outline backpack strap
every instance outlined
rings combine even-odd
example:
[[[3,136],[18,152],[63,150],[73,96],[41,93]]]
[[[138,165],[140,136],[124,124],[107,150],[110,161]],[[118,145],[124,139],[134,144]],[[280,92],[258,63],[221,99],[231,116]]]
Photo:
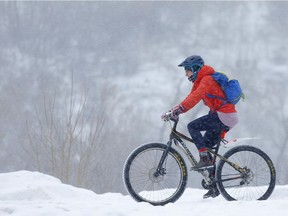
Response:
[[[225,98],[218,96],[207,93],[207,95],[206,93],[207,97],[214,99],[218,99],[223,101],[223,102],[218,108],[214,109],[217,110],[225,105],[229,103],[226,98]]]
[[[224,91],[225,86],[223,85],[222,87],[222,83],[227,83],[229,80],[227,76],[226,77],[225,73],[221,72],[216,72],[215,70],[214,74],[211,75],[212,77],[223,91]],[[214,110],[216,110],[220,108],[226,104],[229,103],[226,97],[222,97],[215,95],[207,93],[206,92],[206,96],[213,99],[218,99],[224,102],[219,106],[219,107]]]
[[[207,95],[206,93],[207,97],[215,99],[216,98],[223,101],[227,101],[226,98],[225,98],[218,96],[207,93]]]

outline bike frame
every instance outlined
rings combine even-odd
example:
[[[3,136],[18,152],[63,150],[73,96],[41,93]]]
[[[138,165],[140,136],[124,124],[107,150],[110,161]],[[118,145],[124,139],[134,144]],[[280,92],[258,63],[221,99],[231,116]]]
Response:
[[[176,130],[177,126],[179,120],[171,120],[170,119],[169,124],[170,122],[171,132],[169,137],[169,141],[167,143],[167,147],[163,154],[161,158],[156,172],[155,175],[161,175],[162,171],[163,164],[171,147],[173,143],[186,155],[190,162],[192,167],[191,169],[196,166],[197,162],[195,158],[182,139],[183,139],[191,143],[195,143],[192,139],[183,134]],[[246,167],[243,168],[236,164],[230,161],[218,153],[221,141],[222,142],[227,142],[225,139],[221,138],[219,142],[216,145],[216,146],[210,149],[209,148],[207,149],[214,157],[212,161],[213,165],[215,165],[217,156],[220,160],[223,160],[231,166],[241,174],[247,172],[247,171]],[[208,169],[199,169],[201,170],[197,170],[203,177],[207,184],[210,185],[219,181],[210,178],[209,175]],[[222,182],[232,180],[243,178],[240,175],[239,177],[227,178],[229,179],[222,180]],[[174,122],[172,127],[171,122],[171,121]]]

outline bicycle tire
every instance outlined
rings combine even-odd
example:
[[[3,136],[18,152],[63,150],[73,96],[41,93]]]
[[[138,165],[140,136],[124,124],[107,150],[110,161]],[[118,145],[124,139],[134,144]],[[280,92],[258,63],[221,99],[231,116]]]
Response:
[[[187,180],[187,167],[183,158],[175,149],[171,148],[170,149],[163,165],[165,169],[165,174],[157,177],[153,175],[157,168],[161,157],[167,146],[167,145],[159,143],[149,143],[141,146],[133,151],[127,159],[123,171],[123,180],[128,193],[137,201],[142,202],[147,202],[153,205],[164,205],[171,202],[174,202],[180,198],[186,188]]]
[[[273,191],[275,187],[276,179],[276,173],[275,168],[272,161],[266,153],[259,149],[255,147],[247,145],[243,146],[237,146],[231,149],[222,156],[226,158],[230,161],[242,167],[246,167],[250,170],[249,174],[245,177],[241,176],[241,178],[227,181],[229,177],[230,178],[240,176],[240,172],[236,171],[233,167],[223,160],[219,161],[216,174],[217,178],[217,184],[218,188],[221,193],[226,199],[230,201],[237,200],[265,200],[269,198]]]

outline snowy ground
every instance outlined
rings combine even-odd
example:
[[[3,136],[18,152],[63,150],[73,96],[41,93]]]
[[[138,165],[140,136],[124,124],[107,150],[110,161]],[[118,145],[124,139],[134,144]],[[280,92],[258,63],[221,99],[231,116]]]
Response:
[[[21,171],[16,172],[0,174],[0,216],[10,215],[17,216],[99,216],[149,216],[147,215],[172,216],[180,215],[183,216],[197,216],[201,215],[226,216],[261,215],[261,216],[282,215],[287,215],[288,207],[288,186],[277,186],[269,200],[265,201],[233,202],[229,202],[220,196],[214,199],[203,200],[202,197],[204,190],[188,188],[180,199],[176,203],[167,205],[163,207],[155,207],[145,203],[137,203],[129,196],[124,196],[120,194],[110,193],[100,195],[88,190],[76,188],[72,186],[63,184],[57,179],[37,172]]]

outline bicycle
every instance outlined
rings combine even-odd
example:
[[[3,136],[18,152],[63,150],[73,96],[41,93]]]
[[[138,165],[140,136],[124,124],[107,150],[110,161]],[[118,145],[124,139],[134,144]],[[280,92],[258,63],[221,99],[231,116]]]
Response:
[[[174,120],[170,119],[168,122],[171,129],[169,140],[167,144],[159,143],[151,143],[145,144],[137,148],[130,154],[125,163],[123,173],[123,178],[125,186],[128,192],[136,201],[143,202],[147,202],[153,205],[164,205],[171,202],[174,202],[179,199],[185,190],[188,178],[188,172],[186,163],[182,155],[186,156],[191,165],[191,171],[197,171],[203,176],[202,185],[204,189],[210,189],[215,183],[219,191],[225,199],[229,201],[236,200],[265,200],[269,198],[275,188],[276,176],[275,168],[272,161],[267,154],[258,148],[248,145],[241,145],[233,147],[221,156],[218,151],[221,145],[229,143],[224,137],[219,139],[215,146],[207,149],[211,155],[214,167],[195,170],[192,168],[198,163],[186,145],[183,140],[194,143],[192,139],[188,137],[176,130],[179,120]],[[216,167],[216,159],[220,160]],[[215,172],[215,177],[211,174]],[[179,151],[184,153],[180,155]],[[178,149],[177,151],[174,146]]]

